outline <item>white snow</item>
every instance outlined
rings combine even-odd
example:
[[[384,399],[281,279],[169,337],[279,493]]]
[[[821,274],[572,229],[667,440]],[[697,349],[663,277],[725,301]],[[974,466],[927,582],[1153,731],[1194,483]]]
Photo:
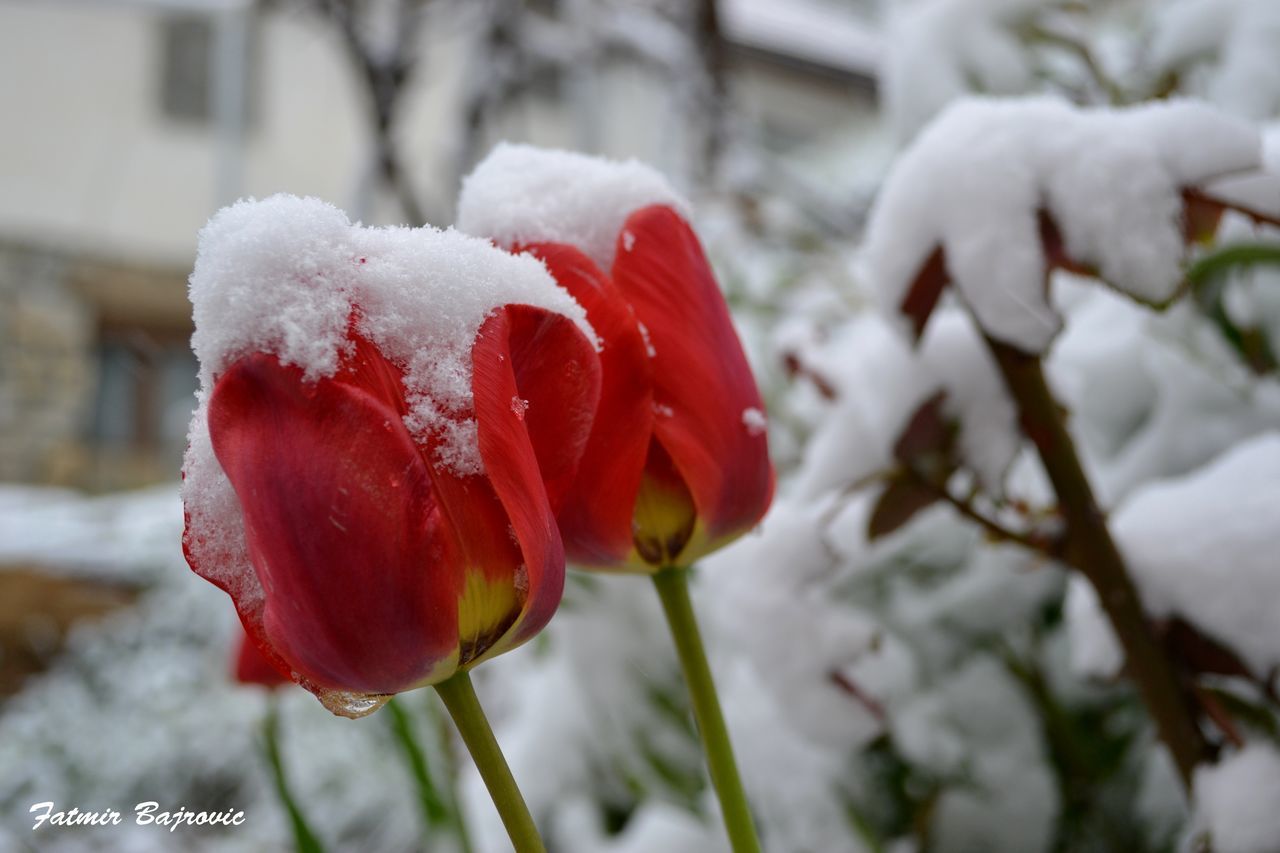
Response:
[[[34,565],[47,572],[53,571],[138,582],[149,580],[181,555],[174,531],[182,525],[182,508],[175,487],[165,486],[89,499],[73,490],[0,484],[0,565]]]
[[[882,37],[875,29],[838,5],[810,0],[724,0],[719,10],[722,30],[729,41],[851,73],[869,76],[873,74],[883,50]]]
[[[1030,853],[1049,850],[1059,805],[1054,781],[1045,764],[1039,722],[1023,691],[994,659],[979,659],[943,674],[934,689],[919,693],[891,718],[895,743],[912,762],[939,775],[962,774],[967,783],[945,790],[931,816],[931,837],[936,838],[937,849],[951,853],[978,850],[1006,853]]]
[[[1256,119],[1272,118],[1280,108],[1280,68],[1275,61],[1276,46],[1280,41],[1280,5],[1271,0],[1175,0],[1155,18],[1150,60],[1154,73],[1194,72],[1198,63],[1209,62],[1209,74],[1192,78],[1191,85],[1216,104],[1243,116]]]
[[[1276,572],[1276,556],[1280,549],[1280,432],[1269,432],[1240,443],[1205,468],[1184,477],[1151,485],[1139,491],[1114,516],[1113,531],[1140,589],[1147,610],[1155,614],[1178,614],[1236,650],[1258,675],[1280,665],[1280,621],[1274,617],[1280,606],[1280,572]]]
[[[766,415],[758,408],[751,407],[744,410],[742,414],[742,422],[748,433],[753,436],[757,436],[766,432],[768,423]]]
[[[1022,442],[1016,409],[999,377],[989,351],[977,333],[972,320],[956,310],[938,311],[915,353],[933,379],[933,384],[946,392],[945,411],[959,423],[959,455],[976,474],[984,487],[997,492]]]
[[[1059,400],[1073,413],[1072,428],[1102,506],[1114,507],[1136,488],[1154,479],[1181,475],[1197,469],[1234,444],[1280,423],[1280,384],[1253,376],[1224,342],[1220,332],[1205,323],[1201,314],[1183,301],[1161,313],[1153,312],[1108,289],[1090,286],[1086,280],[1058,272],[1054,282],[1055,305],[1068,319],[1065,331],[1055,342],[1047,362],[1050,382]]]
[[[894,642],[884,639],[876,622],[854,608],[835,603],[825,582],[834,558],[822,545],[823,506],[780,504],[765,518],[760,531],[705,559],[700,578],[707,593],[706,620],[755,674],[753,690],[765,692],[786,709],[789,722],[810,741],[833,748],[868,742],[883,730],[883,722],[870,707],[843,691],[832,677],[837,672],[856,682],[872,703],[881,704],[911,678],[910,665]],[[764,623],[774,627],[767,633],[757,629]],[[887,657],[895,666],[876,666]]]
[[[580,306],[532,259],[499,251],[487,243],[452,230],[360,227],[351,225],[342,212],[319,200],[280,195],[261,201],[242,202],[218,212],[202,232],[190,287],[196,325],[192,346],[201,362],[201,390],[209,393],[218,374],[239,356],[255,351],[276,354],[284,363],[300,366],[309,380],[334,374],[345,346],[349,320],[405,373],[410,430],[418,437],[451,422],[447,415],[464,416],[471,406],[471,346],[484,320],[503,304],[535,305],[571,318],[592,341],[595,337]],[[463,429],[444,447],[445,462],[461,473],[479,473],[481,466],[472,429]],[[203,429],[203,419],[197,419],[192,430]]]
[[[1124,663],[1124,652],[1106,615],[1102,610],[1095,587],[1079,574],[1070,576],[1066,601],[1066,616],[1070,639],[1070,658],[1072,670],[1080,676],[1102,680],[1110,679],[1120,671]]]
[[[619,233],[629,214],[649,205],[669,205],[688,218],[690,206],[658,171],[635,160],[615,161],[572,152],[502,142],[464,179],[457,210],[457,227],[464,232],[492,239],[504,246],[542,242],[570,243],[583,251],[606,271],[611,268]],[[628,252],[634,244],[634,234],[628,242]]]
[[[1044,209],[1058,226],[1071,259],[1097,268],[1103,280],[1139,300],[1158,303],[1171,299],[1180,284],[1184,247],[1180,224],[1181,189],[1227,173],[1259,167],[1261,140],[1253,128],[1199,103],[1183,101],[1119,109],[1078,109],[1051,98],[1008,99],[967,99],[954,103],[918,137],[894,165],[872,213],[867,236],[867,267],[884,308],[896,314],[914,279],[934,249],[944,249],[948,274],[983,328],[992,336],[1029,352],[1042,352],[1059,329],[1060,319],[1049,305],[1037,212]]]
[[[837,399],[817,428],[795,482],[799,493],[815,496],[829,489],[845,487],[893,466],[892,448],[917,408],[939,390],[946,392],[945,411],[959,423],[958,453],[985,486],[998,490],[1021,442],[1015,410],[970,319],[957,309],[941,307],[916,351],[907,346],[882,317],[869,312],[832,331],[823,347],[802,347],[802,358],[836,386]]]
[[[882,52],[880,66],[881,89],[889,123],[901,140],[909,139],[949,102],[977,90],[990,95],[1010,95],[1028,91],[1033,81],[1033,65],[1016,27],[1050,4],[1050,0],[918,0],[914,3],[896,2],[888,5],[886,50]]]
[[[1268,432],[1242,442],[1202,469],[1182,477],[1159,481],[1137,491],[1113,516],[1112,530],[1140,592],[1146,611],[1154,617],[1180,616],[1206,634],[1233,649],[1257,676],[1264,677],[1280,664],[1280,622],[1274,617],[1280,605],[1280,572],[1276,572],[1276,555],[1280,548],[1280,432]],[[1073,641],[1073,663],[1081,673],[1112,674],[1121,660],[1113,638],[1108,638],[1096,600],[1077,584],[1068,602]]]
[[[410,411],[407,424],[417,437],[440,427],[445,415],[464,415],[471,407],[471,346],[484,320],[503,304],[535,305],[571,318],[591,341],[596,340],[582,309],[535,260],[502,252],[487,243],[452,230],[360,227],[351,225],[339,210],[321,201],[280,195],[261,201],[244,201],[218,212],[202,232],[190,289],[196,326],[192,345],[200,361],[202,394],[208,395],[219,373],[241,355],[265,351],[303,369],[308,380],[332,375],[345,348],[348,321],[404,371]],[[481,471],[473,430],[464,428],[444,447],[444,462],[463,474]],[[199,479],[205,419],[199,412],[193,421],[187,469]]]
[[[1196,820],[1201,830],[1208,832],[1214,853],[1274,853],[1280,834],[1280,753],[1273,744],[1258,741],[1250,743],[1238,752],[1220,760],[1217,765],[1198,768],[1194,780]]]

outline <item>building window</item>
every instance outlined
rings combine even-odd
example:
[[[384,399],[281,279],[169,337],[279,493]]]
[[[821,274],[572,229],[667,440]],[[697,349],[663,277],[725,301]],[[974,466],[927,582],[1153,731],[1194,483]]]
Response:
[[[160,108],[165,117],[183,123],[206,125],[215,120],[216,105],[214,91],[219,59],[219,23],[213,15],[187,14],[166,15],[160,19]],[[255,88],[251,83],[255,62],[257,38],[257,16],[246,12],[249,16],[246,23],[243,78],[246,85],[243,97],[245,125],[251,124],[255,116]]]
[[[105,330],[97,347],[98,385],[90,429],[91,443],[101,451],[141,451],[167,461],[179,459],[185,443],[187,426],[194,403],[198,366],[185,338],[174,335],[160,335],[139,329],[127,330]]]
[[[162,20],[162,108],[165,115],[178,120],[193,122],[209,122],[212,118],[212,91],[214,48],[214,29],[211,17],[196,15],[168,16]]]

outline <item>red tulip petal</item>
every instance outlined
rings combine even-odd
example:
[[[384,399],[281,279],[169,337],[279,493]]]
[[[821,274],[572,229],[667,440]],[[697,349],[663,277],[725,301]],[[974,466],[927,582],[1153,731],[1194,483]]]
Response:
[[[561,598],[564,576],[564,551],[544,483],[540,460],[546,460],[558,484],[576,467],[569,451],[550,446],[558,442],[568,449],[583,447],[599,393],[599,369],[593,347],[569,319],[535,307],[512,304],[489,318],[481,329],[473,350],[473,388],[480,452],[486,467],[486,476],[505,509],[522,554],[524,573],[517,583],[526,596],[519,619],[487,655],[497,654],[530,638],[548,622]]]
[[[381,380],[391,375],[370,347],[358,346],[351,371],[340,378],[305,382],[299,368],[282,365],[273,355],[257,354],[240,359],[217,381],[210,404],[209,425],[214,450],[240,501],[249,553],[265,594],[260,637],[296,672],[319,687],[366,693],[391,693],[417,685],[457,651],[457,615],[453,607],[460,584],[457,550],[432,491],[430,472],[402,423],[399,403],[382,397]]]
[[[456,602],[459,653],[458,666],[466,666],[478,661],[517,622],[525,602],[524,582],[520,577],[526,559],[512,533],[512,522],[488,475],[456,475],[443,466],[433,466],[432,475],[436,495],[458,545],[458,565],[463,577]],[[424,452],[429,459],[434,457],[433,439]]]
[[[653,431],[687,482],[710,542],[745,531],[763,517],[772,497],[775,476],[768,455],[766,437],[759,421],[763,414],[763,404],[722,295],[695,233],[675,211],[665,206],[649,206],[630,215],[619,236],[612,277],[646,328],[653,347],[654,400],[658,415]]]
[[[234,673],[236,680],[245,684],[254,684],[270,687],[291,683],[290,673],[286,670],[282,671],[260,650],[256,642],[247,634],[243,634],[237,652]]]
[[[566,549],[573,560],[588,565],[610,565],[625,559],[633,548],[632,524],[634,509],[652,433],[653,416],[652,369],[646,343],[631,308],[616,285],[580,249],[562,244],[537,244],[524,248],[544,261],[555,278],[583,307],[602,344],[599,358],[602,376],[601,399],[579,469],[582,473],[556,510]]]

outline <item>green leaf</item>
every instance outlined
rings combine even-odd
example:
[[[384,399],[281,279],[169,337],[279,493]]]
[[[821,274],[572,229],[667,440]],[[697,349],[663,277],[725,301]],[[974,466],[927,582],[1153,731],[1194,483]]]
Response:
[[[1189,267],[1185,274],[1197,306],[1213,322],[1229,345],[1235,349],[1245,363],[1257,374],[1273,372],[1280,364],[1271,343],[1260,328],[1239,326],[1230,318],[1225,306],[1224,297],[1230,274],[1238,270],[1257,265],[1280,265],[1280,245],[1259,243],[1230,245],[1206,254]]]
[[[318,837],[311,828],[302,811],[293,796],[288,783],[279,747],[279,716],[274,700],[263,722],[263,739],[264,749],[278,797],[289,817],[297,853],[324,853],[324,848]]]

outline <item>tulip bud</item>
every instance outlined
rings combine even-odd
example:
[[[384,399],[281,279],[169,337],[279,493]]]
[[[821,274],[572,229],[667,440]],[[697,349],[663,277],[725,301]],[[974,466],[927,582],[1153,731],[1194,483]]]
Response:
[[[768,456],[763,403],[725,303],[699,241],[685,219],[689,207],[656,172],[633,161],[621,163],[525,146],[500,145],[465,181],[459,204],[459,227],[516,252],[527,252],[542,260],[558,282],[582,304],[601,339],[602,393],[578,475],[557,507],[557,518],[569,557],[589,567],[649,572],[671,565],[686,565],[744,533],[760,520],[772,499],[775,475]]]
[[[317,694],[335,714],[369,714],[397,692],[434,684],[529,639],[549,621],[563,590],[564,553],[551,506],[575,475],[599,395],[599,368],[590,328],[580,307],[531,259],[513,257],[479,240],[430,229],[354,228],[338,210],[313,200],[278,197],[224,209],[204,230],[192,283],[202,387],[184,468],[185,552],[194,571],[229,592],[254,643],[274,666]]]

